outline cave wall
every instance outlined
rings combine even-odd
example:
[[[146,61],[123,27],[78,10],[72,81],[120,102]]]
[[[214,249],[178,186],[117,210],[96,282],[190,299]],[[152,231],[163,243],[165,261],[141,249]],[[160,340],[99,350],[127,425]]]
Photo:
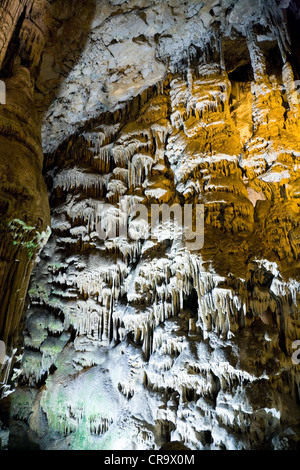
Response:
[[[187,2],[141,2],[116,0],[103,2],[88,2],[81,26],[87,40],[79,55],[80,34],[67,35],[78,20],[70,2],[51,3],[52,30],[35,77],[35,112],[43,123],[44,174],[50,200],[52,235],[40,256],[29,286],[30,303],[23,328],[24,351],[15,369],[16,391],[10,396],[10,448],[29,445],[44,449],[157,449],[171,441],[179,441],[191,449],[270,449],[297,448],[300,439],[299,368],[292,360],[294,342],[300,338],[299,296],[299,160],[300,156],[299,101],[295,80],[299,73],[287,17],[298,12],[296,2],[257,1]],[[136,204],[204,205],[204,247],[194,252],[180,235],[182,227],[176,224],[174,237],[158,222],[155,239],[104,238],[99,235],[100,219],[108,231],[118,226],[125,209]],[[19,233],[19,219],[34,228],[26,232],[25,248],[31,247],[33,234],[50,224],[43,211],[41,227],[34,218],[35,211],[30,209],[30,222],[20,215],[10,228],[24,238],[24,225]],[[14,294],[19,284],[25,293],[32,263],[27,272],[15,275]],[[46,208],[45,191],[25,207]],[[129,225],[133,234],[146,229],[129,215]],[[17,71],[28,78],[31,69],[23,65]],[[33,187],[18,176],[25,189]],[[13,255],[7,254],[7,265],[12,264]],[[41,179],[41,165],[35,174]],[[8,306],[0,318],[7,318]],[[25,130],[26,138],[33,133]]]

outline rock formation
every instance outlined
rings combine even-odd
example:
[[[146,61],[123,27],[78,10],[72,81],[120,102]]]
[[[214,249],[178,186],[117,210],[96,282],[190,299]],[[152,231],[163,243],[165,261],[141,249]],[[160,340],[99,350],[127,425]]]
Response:
[[[1,282],[3,336],[12,349],[2,370],[3,390],[8,409],[6,443],[9,448],[72,449],[158,449],[177,442],[189,449],[300,449],[300,365],[294,359],[296,342],[300,340],[300,228],[299,224],[300,138],[300,96],[297,91],[300,63],[297,51],[299,9],[296,1],[255,0],[185,1],[173,0],[166,5],[158,1],[113,0],[80,4],[57,0],[47,10],[44,2],[34,2],[35,8],[20,6],[9,24],[19,24],[18,49],[10,61],[6,55],[8,105],[0,108],[1,118],[1,202],[4,237],[1,247]],[[137,206],[151,209],[154,204],[193,209],[194,226],[197,207],[204,208],[204,245],[194,247],[176,216],[167,222],[158,219],[150,232],[150,220],[137,218]],[[40,131],[44,153],[43,175],[48,186],[52,235],[37,259],[36,255],[49,236],[46,193],[43,183]],[[63,40],[77,23],[76,5],[79,9],[82,24],[67,41]],[[31,270],[37,260],[28,290],[29,302],[24,316],[24,302]],[[13,51],[8,34],[1,40],[6,51]],[[28,93],[18,97],[20,82]],[[29,108],[28,122],[22,113]],[[12,360],[18,351],[18,362]]]
[[[44,2],[18,1],[2,1],[1,8],[1,46],[0,55],[1,77],[6,89],[6,104],[0,106],[0,124],[1,128],[0,139],[1,152],[0,165],[0,208],[1,216],[0,255],[0,338],[6,343],[7,357],[0,375],[2,385],[0,393],[2,397],[9,393],[10,388],[7,384],[14,362],[14,357],[19,355],[22,342],[19,326],[23,319],[24,307],[30,275],[38,252],[47,240],[50,232],[50,214],[46,186],[42,175],[43,157],[41,138],[41,123],[34,106],[34,82],[44,43],[43,21],[37,13],[37,8],[42,13],[45,7]]]

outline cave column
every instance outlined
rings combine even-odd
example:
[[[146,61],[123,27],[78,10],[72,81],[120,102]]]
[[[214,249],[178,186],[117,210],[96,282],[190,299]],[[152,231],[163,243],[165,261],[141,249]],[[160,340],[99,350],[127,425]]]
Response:
[[[0,38],[0,69],[3,63],[9,43],[14,33],[15,28],[20,17],[25,8],[29,8],[32,6],[33,0],[6,0],[0,8],[1,25]]]
[[[11,59],[9,76],[6,69],[6,105],[0,105],[0,144],[1,148],[0,171],[0,340],[5,342],[7,356],[4,363],[0,368],[0,398],[10,393],[10,379],[16,356],[20,355],[22,344],[20,331],[29,280],[38,254],[50,235],[50,211],[46,186],[42,175],[43,157],[40,119],[37,114],[34,102],[34,80],[44,44],[45,28],[44,15],[47,4],[46,0],[26,1],[22,2],[11,1],[3,6],[6,12],[5,19],[11,14],[13,8],[16,8],[17,23],[20,10],[26,9],[27,15],[18,31],[14,31],[13,23],[11,23],[11,36],[17,32],[19,36],[19,48]],[[1,60],[3,61],[9,40],[7,36],[2,36]]]
[[[257,42],[256,37],[252,30],[247,33],[247,43],[250,55],[251,61],[255,82],[259,83],[259,82],[263,81],[266,76],[266,63],[264,54],[262,50]]]

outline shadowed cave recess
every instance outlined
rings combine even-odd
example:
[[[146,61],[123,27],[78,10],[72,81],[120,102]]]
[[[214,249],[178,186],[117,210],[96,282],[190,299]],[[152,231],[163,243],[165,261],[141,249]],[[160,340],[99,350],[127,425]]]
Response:
[[[0,105],[0,339],[7,349],[0,366],[0,450],[157,450],[162,448],[201,450],[300,450],[300,189],[300,2],[296,0],[87,0],[1,0],[0,5],[0,79],[6,90],[6,101]],[[128,215],[131,233],[142,233],[142,237],[110,236],[111,230],[118,232],[124,209],[139,205],[191,205],[204,207],[204,244],[194,251],[187,242],[177,219],[157,220],[152,238],[136,216]],[[100,218],[108,233],[106,238],[99,233]]]

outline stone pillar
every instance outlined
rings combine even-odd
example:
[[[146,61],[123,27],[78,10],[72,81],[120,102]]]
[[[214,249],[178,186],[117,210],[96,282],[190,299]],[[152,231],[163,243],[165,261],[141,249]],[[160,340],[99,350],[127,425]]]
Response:
[[[300,83],[295,81],[293,70],[291,64],[288,62],[286,62],[283,67],[282,73],[283,83],[285,87],[286,91],[291,114],[295,117],[299,117],[300,99],[300,90],[298,90]]]
[[[23,316],[28,284],[37,255],[49,237],[50,231],[50,212],[47,192],[42,173],[43,157],[41,138],[41,126],[34,106],[34,80],[31,72],[39,64],[44,42],[44,32],[34,16],[34,9],[29,9],[20,30],[20,45],[19,56],[14,64],[12,76],[5,79],[6,95],[6,104],[0,105],[0,146],[1,150],[0,167],[0,339],[6,343],[7,358],[0,370],[0,398],[10,393],[10,379],[16,356],[20,353],[22,344],[19,329]],[[7,17],[12,16],[12,7],[17,18],[20,11],[21,3],[10,1]],[[22,7],[26,3],[28,8],[30,2],[23,2]],[[26,61],[22,60],[26,52]]]

